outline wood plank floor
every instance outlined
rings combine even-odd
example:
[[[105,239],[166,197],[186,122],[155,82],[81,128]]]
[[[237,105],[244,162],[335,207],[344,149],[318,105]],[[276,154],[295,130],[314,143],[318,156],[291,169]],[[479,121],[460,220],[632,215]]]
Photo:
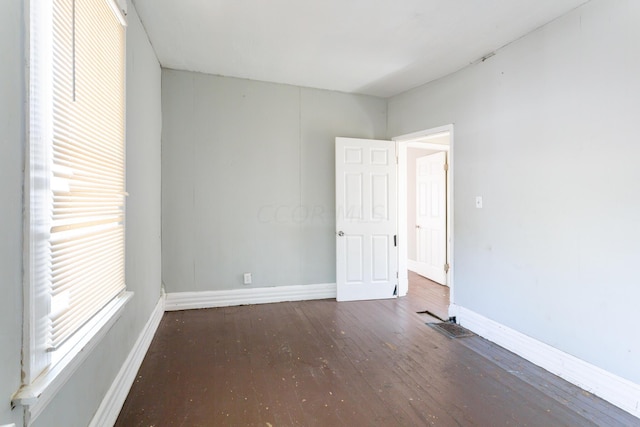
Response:
[[[451,339],[425,325],[425,317],[415,313],[427,309],[435,313],[433,296],[449,290],[436,284],[417,286],[412,285],[408,296],[395,300],[338,303],[332,300],[309,301],[196,310],[166,313],[120,414],[116,426],[557,426],[640,426],[640,420],[479,337]]]
[[[415,308],[418,314],[424,315],[425,322],[433,322],[439,320],[447,321],[449,317],[448,311],[450,296],[449,288],[432,281],[412,271],[409,271],[409,287],[412,291],[411,298],[412,302],[416,304]]]

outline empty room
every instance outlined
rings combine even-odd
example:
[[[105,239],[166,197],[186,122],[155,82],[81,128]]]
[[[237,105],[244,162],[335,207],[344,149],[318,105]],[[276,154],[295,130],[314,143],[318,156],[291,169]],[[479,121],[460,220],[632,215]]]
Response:
[[[433,425],[442,426],[640,426],[640,177],[637,121],[640,116],[640,2],[633,0],[460,0],[231,1],[227,0],[3,0],[0,4],[0,197],[2,201],[0,236],[0,427]]]

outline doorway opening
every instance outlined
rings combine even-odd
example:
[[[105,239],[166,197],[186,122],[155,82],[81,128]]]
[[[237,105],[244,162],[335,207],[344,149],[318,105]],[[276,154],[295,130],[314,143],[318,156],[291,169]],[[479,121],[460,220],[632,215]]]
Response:
[[[449,320],[449,307],[454,301],[453,272],[453,197],[453,124],[393,138],[397,145],[398,161],[398,240],[399,296],[406,295],[410,290],[426,296],[425,313],[442,320]]]

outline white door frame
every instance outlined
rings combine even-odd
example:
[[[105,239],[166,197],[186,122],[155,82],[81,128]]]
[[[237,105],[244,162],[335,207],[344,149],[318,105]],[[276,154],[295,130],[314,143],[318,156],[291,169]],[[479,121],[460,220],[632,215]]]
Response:
[[[405,296],[408,291],[408,278],[407,261],[408,257],[407,212],[407,147],[416,147],[429,149],[448,150],[443,145],[431,143],[428,141],[449,133],[448,160],[449,167],[447,177],[447,202],[448,208],[447,217],[447,233],[448,237],[447,258],[450,266],[447,276],[447,283],[450,289],[450,307],[454,302],[454,266],[453,253],[454,237],[453,233],[454,227],[453,220],[454,216],[453,195],[454,159],[454,128],[453,124],[437,127],[392,138],[397,143],[398,163],[398,260],[399,277],[398,292],[399,296]]]

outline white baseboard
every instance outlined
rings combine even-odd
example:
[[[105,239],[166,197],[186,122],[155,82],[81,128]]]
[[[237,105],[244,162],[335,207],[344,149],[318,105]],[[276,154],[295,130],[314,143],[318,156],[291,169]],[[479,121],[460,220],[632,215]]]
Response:
[[[408,259],[407,262],[407,269],[415,273],[428,279],[433,281],[432,277],[434,273],[429,271],[429,267],[425,264],[417,261]],[[445,286],[449,286],[446,284],[449,279],[447,276],[444,283],[435,282]]]
[[[399,297],[403,297],[407,295],[408,294],[409,282],[408,278],[404,278],[400,277],[398,280],[398,295]]]
[[[579,387],[598,396],[635,416],[640,418],[640,385],[620,377],[528,336],[485,317],[473,311],[457,305],[451,304],[450,311],[462,326],[491,341]]]
[[[414,272],[419,273],[417,272],[421,270],[420,266],[420,263],[414,260],[408,259],[407,260],[407,269]]]
[[[118,416],[149,347],[163,316],[165,299],[164,294],[159,300],[146,324],[108,391],[103,399],[101,404],[89,425],[91,427],[96,427],[113,426]]]
[[[326,284],[298,285],[274,287],[246,288],[229,290],[194,292],[186,292],[168,293],[166,297],[165,310],[169,311],[208,308],[253,304],[257,304],[320,299],[335,299],[337,295],[336,283]]]

